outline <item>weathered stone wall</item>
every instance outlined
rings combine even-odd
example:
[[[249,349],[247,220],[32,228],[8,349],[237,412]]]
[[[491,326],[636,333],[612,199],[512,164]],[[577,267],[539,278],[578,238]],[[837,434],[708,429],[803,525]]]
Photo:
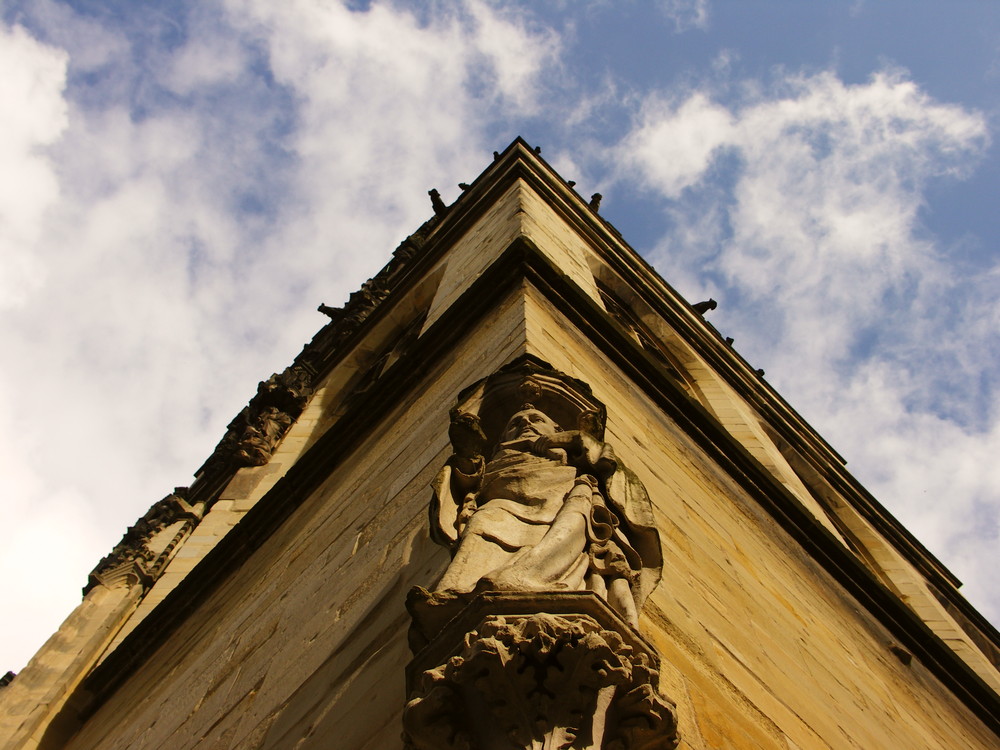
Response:
[[[648,602],[641,619],[641,631],[654,642],[662,657],[662,691],[678,702],[683,747],[708,748],[952,748],[994,747],[998,739],[915,659],[907,666],[889,649],[893,639],[751,499],[656,408],[538,295],[533,295],[528,309],[531,350],[562,370],[589,383],[608,408],[607,441],[645,484],[655,508],[664,552],[663,580]]]
[[[591,385],[608,407],[608,441],[645,483],[655,507],[664,549],[664,577],[641,616],[641,629],[662,654],[662,691],[677,702],[684,748],[988,748],[997,740],[916,659],[906,666],[889,648],[891,638],[736,485],[696,448],[689,439],[530,287],[525,302],[511,297],[489,327],[456,344],[454,355],[428,369],[425,388],[393,413],[348,456],[340,456],[331,478],[244,564],[90,720],[69,748],[303,747],[398,748],[408,619],[402,605],[409,586],[434,583],[448,559],[427,537],[428,485],[448,455],[447,410],[458,391],[526,349]]]
[[[524,351],[523,301],[511,297],[478,339],[457,342],[453,357],[428,369],[424,388],[396,410],[351,454],[330,458],[338,464],[329,480],[245,563],[91,719],[68,748],[112,748],[291,747],[304,736],[310,739],[298,747],[389,748],[400,745],[399,715],[404,703],[403,668],[407,661],[405,595],[410,586],[435,581],[447,564],[447,553],[427,537],[427,508],[430,482],[450,452],[447,435],[448,410],[458,391]]]

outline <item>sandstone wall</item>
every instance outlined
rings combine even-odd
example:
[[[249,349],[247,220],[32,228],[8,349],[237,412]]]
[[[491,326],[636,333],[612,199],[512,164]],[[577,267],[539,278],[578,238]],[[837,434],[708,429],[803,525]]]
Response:
[[[892,639],[735,484],[699,451],[692,442],[533,289],[510,297],[489,326],[455,344],[454,355],[429,367],[422,391],[394,410],[350,455],[330,457],[337,464],[330,478],[97,712],[68,747],[82,748],[398,748],[408,619],[402,604],[410,586],[433,584],[447,563],[447,555],[427,538],[428,485],[448,455],[447,412],[458,391],[526,350],[590,384],[609,409],[608,441],[645,483],[656,509],[665,555],[664,578],[642,612],[641,629],[663,654],[662,691],[678,703],[684,748],[994,748],[996,739],[915,660],[906,666],[889,648]]]

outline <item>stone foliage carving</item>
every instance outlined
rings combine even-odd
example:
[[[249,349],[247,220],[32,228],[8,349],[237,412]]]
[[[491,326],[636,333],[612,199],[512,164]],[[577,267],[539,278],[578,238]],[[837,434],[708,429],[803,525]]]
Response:
[[[460,594],[476,591],[594,591],[635,627],[641,602],[659,576],[661,557],[648,496],[638,478],[623,466],[603,438],[605,412],[584,384],[550,370],[516,368],[485,387],[480,401],[453,409],[449,434],[454,452],[435,480],[431,514],[432,537],[452,550],[453,560],[435,590]],[[491,441],[476,406],[508,415],[496,439]],[[573,420],[575,429],[562,429],[556,419]]]
[[[487,616],[475,631],[467,633],[459,650],[435,667],[422,672],[402,716],[407,750],[542,750],[600,748],[611,750],[669,750],[678,744],[675,706],[657,693],[658,672],[650,655],[636,650],[615,631],[604,628],[590,616],[537,614],[517,616]]]
[[[84,594],[98,584],[112,586],[122,583],[128,585],[140,584],[147,588],[158,578],[175,546],[196,527],[204,512],[203,504],[190,505],[185,498],[187,488],[177,488],[174,492],[156,503],[133,526],[129,527],[121,540],[108,555],[103,558],[89,575]],[[160,540],[158,544],[153,544],[154,538],[178,522],[182,522],[170,539]]]
[[[245,466],[258,466],[266,464],[287,431],[301,413],[313,392],[312,385],[342,343],[353,335],[395,288],[412,259],[425,244],[427,235],[437,221],[436,217],[427,222],[398,246],[386,266],[351,295],[344,306],[335,308],[321,303],[318,309],[330,318],[330,323],[319,332],[291,366],[260,384],[256,395],[228,426],[226,434],[202,469],[202,474],[210,475]]]

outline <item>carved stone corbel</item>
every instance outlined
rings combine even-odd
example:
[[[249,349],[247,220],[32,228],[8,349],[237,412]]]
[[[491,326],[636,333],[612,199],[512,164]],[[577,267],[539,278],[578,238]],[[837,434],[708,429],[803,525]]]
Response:
[[[652,648],[596,595],[585,593],[537,597],[489,592],[476,596],[416,655],[408,671],[408,702],[402,717],[407,750],[598,750],[671,750],[679,744],[675,705],[657,692],[658,660]],[[415,628],[426,633],[462,603],[416,589],[408,601]]]

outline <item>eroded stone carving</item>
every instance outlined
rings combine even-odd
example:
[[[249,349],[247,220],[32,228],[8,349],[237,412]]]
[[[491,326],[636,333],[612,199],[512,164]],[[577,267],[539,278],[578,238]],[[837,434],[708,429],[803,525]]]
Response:
[[[454,451],[436,478],[430,512],[432,537],[452,551],[452,560],[434,591],[414,586],[406,600],[412,620],[408,640],[415,655],[407,670],[408,702],[402,719],[407,750],[670,750],[679,743],[674,705],[657,692],[659,658],[637,630],[639,608],[659,579],[662,557],[648,496],[638,478],[623,466],[604,439],[605,410],[587,386],[528,355],[463,391],[450,414],[449,438]]]
[[[186,499],[186,488],[177,488],[174,492],[156,503],[133,526],[129,527],[121,540],[108,555],[103,558],[89,575],[87,584],[83,590],[84,595],[97,584],[112,586],[119,584],[131,585],[140,584],[146,589],[158,578],[175,546],[196,527],[204,513],[204,505],[200,503],[191,506]],[[168,538],[159,538],[166,532]]]
[[[583,384],[557,372],[528,367],[502,373],[452,411],[449,434],[454,451],[435,481],[431,513],[432,537],[452,550],[453,560],[435,590],[459,594],[475,591],[594,591],[633,626],[637,626],[637,610],[659,576],[661,557],[648,496],[639,480],[619,462],[610,446],[603,441],[604,409]],[[506,413],[506,420],[496,439],[491,441],[484,420]],[[561,429],[560,422],[572,421],[574,429]],[[487,460],[490,442],[496,445]]]
[[[295,420],[301,413],[312,394],[312,373],[300,366],[293,366],[259,383],[257,393],[250,402],[230,424],[227,433],[216,449],[213,458],[236,462],[242,466],[259,466],[267,463],[279,443]]]
[[[327,372],[347,341],[356,334],[364,322],[399,284],[428,242],[428,238],[441,219],[435,215],[397,246],[388,263],[341,307],[320,306],[320,310],[331,319],[303,349],[290,367],[259,384],[257,393],[227,426],[227,431],[211,455],[197,471],[195,480],[183,501],[202,514],[215,502],[236,471],[243,467],[266,464],[294,421],[298,418],[312,394],[312,386]],[[156,517],[163,509],[162,503],[173,502],[168,498],[156,505],[128,531],[120,543],[99,564],[91,574],[84,593],[99,583],[117,584],[122,581],[141,581],[146,586],[155,576],[164,559],[160,553],[150,549],[146,541],[160,533],[161,529],[150,531],[157,524]]]
[[[433,668],[424,670],[413,687],[402,719],[407,750],[540,750],[602,748],[613,750],[671,750],[678,742],[675,706],[656,691],[658,676],[653,655],[626,642],[620,634],[587,615],[541,614],[485,617],[476,629],[467,633],[459,649]]]

